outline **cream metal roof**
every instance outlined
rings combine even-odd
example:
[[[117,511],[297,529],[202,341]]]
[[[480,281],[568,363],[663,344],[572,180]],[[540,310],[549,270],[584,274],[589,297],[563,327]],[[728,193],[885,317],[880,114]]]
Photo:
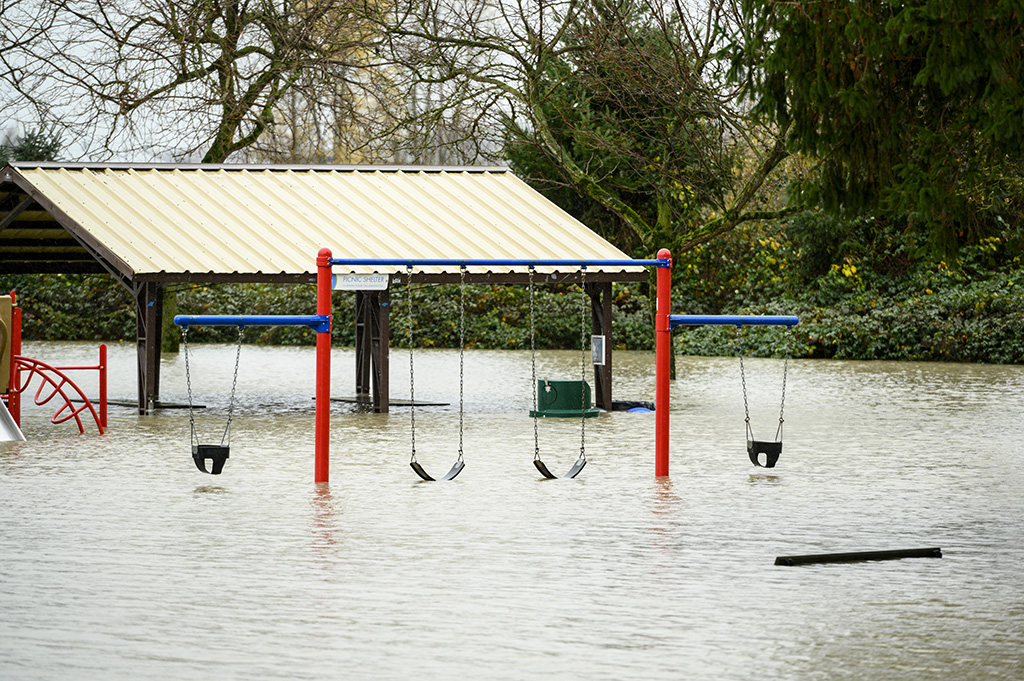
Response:
[[[135,279],[158,273],[166,281],[208,274],[297,274],[314,272],[317,251],[326,245],[335,258],[625,259],[629,257],[536,192],[508,170],[499,168],[438,168],[347,166],[263,166],[28,164],[10,165],[1,181],[14,182],[42,205],[49,214],[95,252],[107,252],[107,259],[125,276]],[[396,267],[335,267],[335,272],[398,272]],[[613,267],[605,271],[638,273],[642,267]],[[487,271],[508,272],[511,268],[487,267]],[[0,238],[0,247],[14,255],[10,248]],[[446,268],[423,268],[427,272],[443,272]],[[18,236],[9,228],[3,237]]]

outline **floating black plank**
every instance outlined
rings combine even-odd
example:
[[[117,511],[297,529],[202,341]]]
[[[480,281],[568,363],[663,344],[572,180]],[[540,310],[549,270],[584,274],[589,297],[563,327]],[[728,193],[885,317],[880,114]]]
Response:
[[[821,554],[790,556],[781,556],[776,558],[775,565],[791,566],[820,563],[833,563],[892,560],[907,558],[932,557],[942,558],[941,548],[937,547],[911,549]]]

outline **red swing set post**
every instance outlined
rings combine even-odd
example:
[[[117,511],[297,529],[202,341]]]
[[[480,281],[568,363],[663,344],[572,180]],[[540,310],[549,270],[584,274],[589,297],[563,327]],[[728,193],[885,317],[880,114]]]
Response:
[[[656,358],[655,417],[655,477],[664,477],[669,475],[669,400],[672,342],[670,322],[671,300],[671,252],[667,249],[661,249],[656,256],[660,260],[667,260],[669,265],[657,267],[656,282],[655,342]]]
[[[332,274],[331,251],[327,248],[322,248],[317,255],[317,314],[328,318],[327,330],[317,332],[316,341],[315,437],[315,483],[327,483],[329,479],[330,411],[331,343],[332,313],[331,299],[332,289]]]

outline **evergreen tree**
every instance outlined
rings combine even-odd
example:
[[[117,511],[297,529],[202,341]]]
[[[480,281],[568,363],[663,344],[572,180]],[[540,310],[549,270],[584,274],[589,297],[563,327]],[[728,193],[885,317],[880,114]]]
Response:
[[[744,0],[743,7],[751,28],[735,46],[734,75],[746,80],[756,101],[756,112],[781,126],[791,126],[790,150],[809,154],[821,160],[815,180],[797,187],[796,198],[804,204],[822,203],[830,211],[895,217],[926,232],[940,253],[998,229],[1019,213],[1024,187],[1024,4],[1019,0],[920,0],[851,2],[847,0]]]
[[[6,142],[0,146],[0,165],[13,161],[56,161],[63,147],[62,136],[52,127],[40,126],[19,137],[13,139],[8,138]]]

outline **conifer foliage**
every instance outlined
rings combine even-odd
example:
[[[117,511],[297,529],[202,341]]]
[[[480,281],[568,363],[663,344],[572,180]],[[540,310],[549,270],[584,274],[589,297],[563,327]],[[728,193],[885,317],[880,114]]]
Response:
[[[929,234],[936,249],[944,253],[998,230],[1020,207],[1024,152],[1024,4],[1019,0],[866,0],[858,3],[847,0],[742,0],[749,30],[735,46],[734,74],[750,85],[758,114],[791,129],[790,150],[812,155],[821,161],[816,179],[797,188],[796,197],[808,205],[819,200],[831,211],[897,216]]]

